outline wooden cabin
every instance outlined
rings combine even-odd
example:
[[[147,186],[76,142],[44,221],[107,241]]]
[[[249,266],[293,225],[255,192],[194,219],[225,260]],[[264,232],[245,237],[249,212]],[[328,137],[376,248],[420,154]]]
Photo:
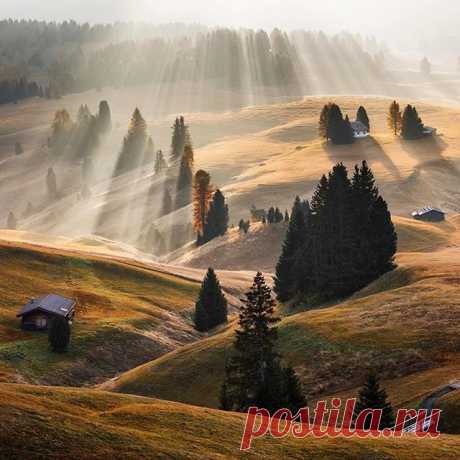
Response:
[[[31,330],[40,331],[47,330],[50,325],[53,318],[59,316],[66,318],[69,322],[72,322],[75,312],[75,307],[76,303],[74,300],[65,298],[55,294],[50,294],[37,299],[33,299],[21,308],[16,317],[21,318],[21,328],[24,330]]]

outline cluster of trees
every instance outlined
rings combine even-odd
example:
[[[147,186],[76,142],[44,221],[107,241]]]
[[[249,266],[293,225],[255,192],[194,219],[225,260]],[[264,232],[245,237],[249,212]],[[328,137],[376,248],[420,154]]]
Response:
[[[220,404],[223,410],[245,412],[252,406],[265,408],[272,413],[281,408],[289,408],[294,414],[301,408],[306,406],[306,401],[298,377],[291,366],[284,367],[281,363],[281,357],[276,349],[278,335],[276,325],[279,320],[274,313],[274,302],[270,289],[266,284],[262,273],[257,273],[252,286],[245,295],[246,298],[239,314],[239,327],[237,331],[231,355],[226,365],[225,378],[221,388]]]
[[[395,136],[399,134],[406,140],[414,140],[419,139],[425,136],[425,127],[415,107],[411,105],[407,105],[402,114],[398,101],[393,101],[390,106],[387,118],[387,123],[389,127],[393,132]]]
[[[195,306],[195,316],[194,314],[195,328],[201,332],[206,332],[214,328],[219,325],[227,322],[227,317],[228,313],[227,308],[227,301],[221,287],[213,268],[209,268],[201,286],[199,294]]]
[[[83,176],[89,176],[92,166],[92,156],[99,145],[103,136],[109,132],[112,124],[111,119],[111,111],[107,101],[100,101],[97,115],[92,115],[87,105],[81,105],[78,111],[76,121],[74,122],[68,111],[64,109],[56,111],[51,128],[51,135],[48,140],[48,145],[54,156],[64,156],[70,159],[74,159],[83,160]]]
[[[373,174],[364,160],[361,166],[355,166],[353,177],[349,180],[347,168],[341,163],[337,164],[327,176],[323,175],[313,195],[311,203],[303,202],[297,197],[293,207],[288,228],[280,257],[276,269],[275,290],[280,301],[287,301],[298,296],[314,299],[327,299],[338,298],[352,294],[387,272],[394,269],[394,255],[396,251],[397,238],[387,205],[376,187]]]
[[[35,82],[29,82],[26,77],[22,77],[17,79],[7,80],[0,81],[0,104],[15,102],[24,99],[31,97],[44,97],[44,92],[41,86]]]
[[[344,117],[340,108],[336,103],[328,103],[323,108],[320,115],[319,126],[319,130],[320,136],[328,141],[330,140],[335,144],[339,145],[346,144],[350,144],[354,142],[354,134],[348,115]]]
[[[289,215],[287,211],[287,209],[284,215],[283,214],[278,207],[274,208],[275,207],[270,207],[267,213],[267,217],[263,219],[264,224],[265,222],[269,224],[278,223],[285,221],[285,222],[289,221]]]
[[[222,192],[218,189],[214,192],[211,183],[210,174],[203,170],[199,170],[195,175],[193,186],[193,223],[194,229],[197,235],[197,244],[202,245],[219,236],[223,236],[227,232],[229,219],[228,210],[228,206],[225,202],[225,198]]]

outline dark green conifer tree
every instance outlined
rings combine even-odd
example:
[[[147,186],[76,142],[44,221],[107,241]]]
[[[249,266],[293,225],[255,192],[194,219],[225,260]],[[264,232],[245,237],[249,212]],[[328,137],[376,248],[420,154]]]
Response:
[[[361,122],[365,126],[366,126],[369,131],[370,131],[370,122],[366,109],[362,106],[361,105],[358,109],[357,113],[356,120]]]
[[[355,408],[355,417],[357,417],[359,413],[367,409],[382,409],[382,416],[380,421],[379,430],[383,430],[385,428],[391,428],[394,426],[395,422],[391,405],[387,400],[387,395],[385,390],[380,388],[379,378],[375,374],[371,373],[368,377],[362,389],[360,390]],[[370,417],[367,417],[364,426],[355,427],[361,429],[370,429]]]
[[[49,329],[49,333],[48,338],[51,350],[54,352],[61,353],[67,351],[70,340],[71,332],[69,323],[67,319],[61,316],[55,316],[52,320]]]
[[[241,309],[238,328],[232,354],[226,366],[226,373],[221,392],[221,405],[223,409],[244,412],[251,406],[265,408],[272,414],[277,410],[284,407],[291,407],[295,413],[299,409],[298,404],[304,405],[304,401],[294,388],[298,382],[295,382],[290,370],[283,369],[280,363],[280,357],[275,350],[277,338],[277,329],[274,325],[280,320],[274,316],[274,302],[272,298],[270,289],[265,283],[262,273],[257,273],[252,286],[246,294],[246,301]]]
[[[213,269],[209,268],[203,281],[195,308],[195,326],[198,331],[205,332],[219,325],[227,322],[227,301],[223,293],[216,275]]]
[[[295,263],[298,251],[303,247],[306,229],[305,222],[305,217],[303,212],[300,198],[297,196],[294,202],[288,227],[279,260],[276,267],[276,275],[274,281],[274,290],[277,295],[278,300],[283,302],[291,299],[295,292],[297,287],[297,270]]]
[[[187,144],[184,149],[184,152],[182,156],[179,171],[179,175],[177,181],[176,205],[176,209],[189,205],[192,201],[193,170],[194,158],[194,154],[191,145]]]

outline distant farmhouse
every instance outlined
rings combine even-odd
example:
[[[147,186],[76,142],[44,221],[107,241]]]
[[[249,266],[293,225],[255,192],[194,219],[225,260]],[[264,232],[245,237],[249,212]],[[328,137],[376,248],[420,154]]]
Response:
[[[368,128],[360,121],[354,121],[350,123],[353,130],[353,135],[355,139],[363,138],[368,137],[370,133],[369,132]]]
[[[432,222],[440,222],[445,220],[446,213],[438,208],[430,207],[426,207],[421,209],[417,210],[412,213],[412,217],[417,220]]]
[[[50,325],[53,318],[59,316],[66,318],[70,322],[72,321],[75,313],[75,309],[76,301],[62,297],[54,294],[51,294],[37,299],[33,299],[23,307],[16,316],[21,318],[21,327],[25,330],[47,330]]]
[[[252,223],[253,222],[262,222],[267,216],[265,209],[258,209],[253,205],[250,210]]]

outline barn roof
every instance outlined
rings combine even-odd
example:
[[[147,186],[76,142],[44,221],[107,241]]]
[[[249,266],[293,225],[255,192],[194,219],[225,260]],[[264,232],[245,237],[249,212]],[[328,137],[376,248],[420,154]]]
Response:
[[[418,216],[422,216],[430,213],[433,212],[444,214],[446,214],[445,212],[438,208],[434,207],[425,207],[412,212],[412,215],[413,217]]]
[[[75,301],[58,295],[50,294],[43,297],[37,299],[33,299],[25,305],[24,305],[20,311],[17,315],[17,317],[23,316],[32,312],[36,310],[40,310],[48,313],[57,315],[67,317],[72,310],[73,310],[75,305]]]

